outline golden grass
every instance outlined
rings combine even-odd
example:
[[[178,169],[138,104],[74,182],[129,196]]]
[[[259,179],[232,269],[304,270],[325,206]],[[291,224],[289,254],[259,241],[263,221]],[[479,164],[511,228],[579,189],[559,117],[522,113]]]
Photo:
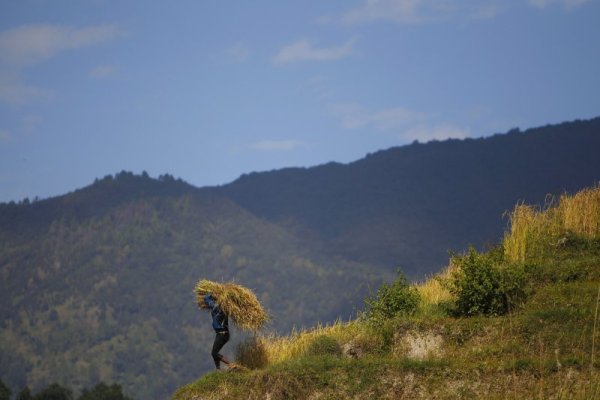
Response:
[[[423,282],[416,284],[415,287],[420,295],[422,306],[435,305],[450,301],[453,297],[447,288],[441,283],[450,277],[454,268],[451,264],[447,267],[441,272],[427,279]]]
[[[570,197],[565,195],[561,196],[560,200],[559,209],[563,219],[564,228],[569,231],[589,237],[600,234],[600,186],[593,188],[587,188]]]
[[[366,343],[371,335],[368,334],[366,325],[359,320],[347,322],[341,322],[339,320],[330,325],[318,325],[314,328],[307,330],[294,330],[290,335],[284,336],[273,334],[259,338],[266,351],[268,362],[272,364],[300,357],[306,354],[311,344],[317,337],[325,335],[333,338],[341,345],[351,342],[361,342],[360,346],[366,349],[371,346]]]
[[[269,320],[269,316],[262,306],[253,292],[249,289],[233,283],[222,283],[206,280],[200,280],[195,287],[195,291],[197,298],[197,303],[200,308],[206,309],[207,307],[204,301],[204,296],[210,292],[221,308],[232,320],[239,328],[249,330],[256,330],[261,328]]]
[[[578,235],[589,238],[600,235],[600,186],[584,189],[572,196],[565,194],[561,195],[558,201],[551,197],[543,209],[525,204],[517,204],[513,211],[509,213],[509,228],[503,239],[503,245],[506,258],[512,262],[524,262],[536,257],[543,256],[549,245],[560,243],[560,239],[569,232]]]

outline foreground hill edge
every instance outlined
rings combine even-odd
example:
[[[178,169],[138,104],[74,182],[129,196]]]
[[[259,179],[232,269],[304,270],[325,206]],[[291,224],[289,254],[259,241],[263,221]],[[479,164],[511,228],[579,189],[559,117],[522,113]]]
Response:
[[[600,397],[600,368],[598,344],[598,308],[600,300],[600,187],[583,190],[572,197],[565,195],[545,210],[522,204],[517,205],[511,214],[511,226],[500,247],[485,253],[478,253],[473,249],[463,256],[455,256],[446,272],[413,287],[420,293],[421,303],[413,313],[399,313],[385,321],[374,324],[369,311],[356,320],[318,327],[283,337],[260,337],[252,339],[253,352],[238,348],[238,361],[255,368],[249,372],[209,373],[195,382],[181,388],[172,396],[173,400],[206,400],[222,398],[245,399],[329,398],[348,399],[372,397],[385,399],[406,398],[445,399],[480,398],[502,399],[543,398],[595,399]],[[497,308],[495,313],[458,308],[461,294],[449,281],[468,278],[466,263],[477,259],[479,272],[487,270],[524,272],[523,297],[506,313]],[[485,299],[473,300],[475,293],[471,292],[469,300],[480,306],[487,304]],[[485,264],[489,260],[499,261],[495,265]]]

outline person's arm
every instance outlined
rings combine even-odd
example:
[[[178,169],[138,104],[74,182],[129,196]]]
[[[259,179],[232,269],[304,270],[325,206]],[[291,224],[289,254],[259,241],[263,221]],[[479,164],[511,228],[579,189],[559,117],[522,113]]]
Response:
[[[217,306],[217,304],[215,300],[210,293],[204,296],[204,300],[205,304],[209,307],[210,310],[214,310]]]

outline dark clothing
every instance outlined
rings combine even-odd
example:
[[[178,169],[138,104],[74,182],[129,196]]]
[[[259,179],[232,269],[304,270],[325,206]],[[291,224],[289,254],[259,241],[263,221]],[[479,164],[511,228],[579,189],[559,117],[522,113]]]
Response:
[[[223,312],[211,294],[207,294],[204,298],[205,303],[211,311],[212,321],[212,326],[216,332],[228,331],[228,319],[227,315]]]
[[[219,352],[222,348],[229,340],[230,336],[229,331],[223,331],[221,332],[217,332],[213,345],[211,354],[213,358],[216,368],[220,370],[220,361],[224,358]]]
[[[230,337],[228,326],[228,317],[221,309],[211,294],[207,294],[204,298],[205,303],[211,311],[213,329],[215,330],[216,334],[211,354],[215,363],[216,368],[220,370],[220,363],[223,359],[223,357],[219,352],[225,344],[229,341]]]

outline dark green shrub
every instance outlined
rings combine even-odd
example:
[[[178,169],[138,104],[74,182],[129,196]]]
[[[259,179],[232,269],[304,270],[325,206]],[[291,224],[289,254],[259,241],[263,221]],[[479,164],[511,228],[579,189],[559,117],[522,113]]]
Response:
[[[11,395],[11,391],[4,383],[0,378],[0,400],[10,400]]]
[[[367,313],[367,317],[370,322],[376,325],[384,324],[388,320],[399,315],[412,315],[416,310],[420,301],[420,296],[416,288],[410,286],[402,272],[398,269],[398,278],[390,285],[384,283],[378,290],[375,297],[366,299],[366,303],[368,307]]]
[[[268,364],[268,358],[265,345],[262,338],[253,336],[238,344],[235,350],[235,358],[238,363],[250,369],[258,369],[266,367]]]
[[[133,400],[129,397],[125,396],[122,392],[122,388],[119,384],[108,385],[103,382],[100,382],[95,386],[91,389],[84,389],[78,400]]]
[[[43,390],[34,396],[34,400],[74,400],[73,394],[71,389],[64,387],[57,383],[53,383]]]
[[[485,315],[503,315],[512,310],[526,297],[525,290],[526,279],[522,268],[518,266],[504,263],[501,249],[493,250],[487,253],[479,253],[471,246],[465,255],[451,257],[451,263],[456,268],[450,277],[447,283],[449,290],[456,298],[454,308],[455,313],[462,316]]]
[[[306,355],[313,356],[329,355],[338,356],[342,356],[342,350],[340,345],[335,338],[325,335],[320,335],[315,338],[309,345],[306,351]]]

